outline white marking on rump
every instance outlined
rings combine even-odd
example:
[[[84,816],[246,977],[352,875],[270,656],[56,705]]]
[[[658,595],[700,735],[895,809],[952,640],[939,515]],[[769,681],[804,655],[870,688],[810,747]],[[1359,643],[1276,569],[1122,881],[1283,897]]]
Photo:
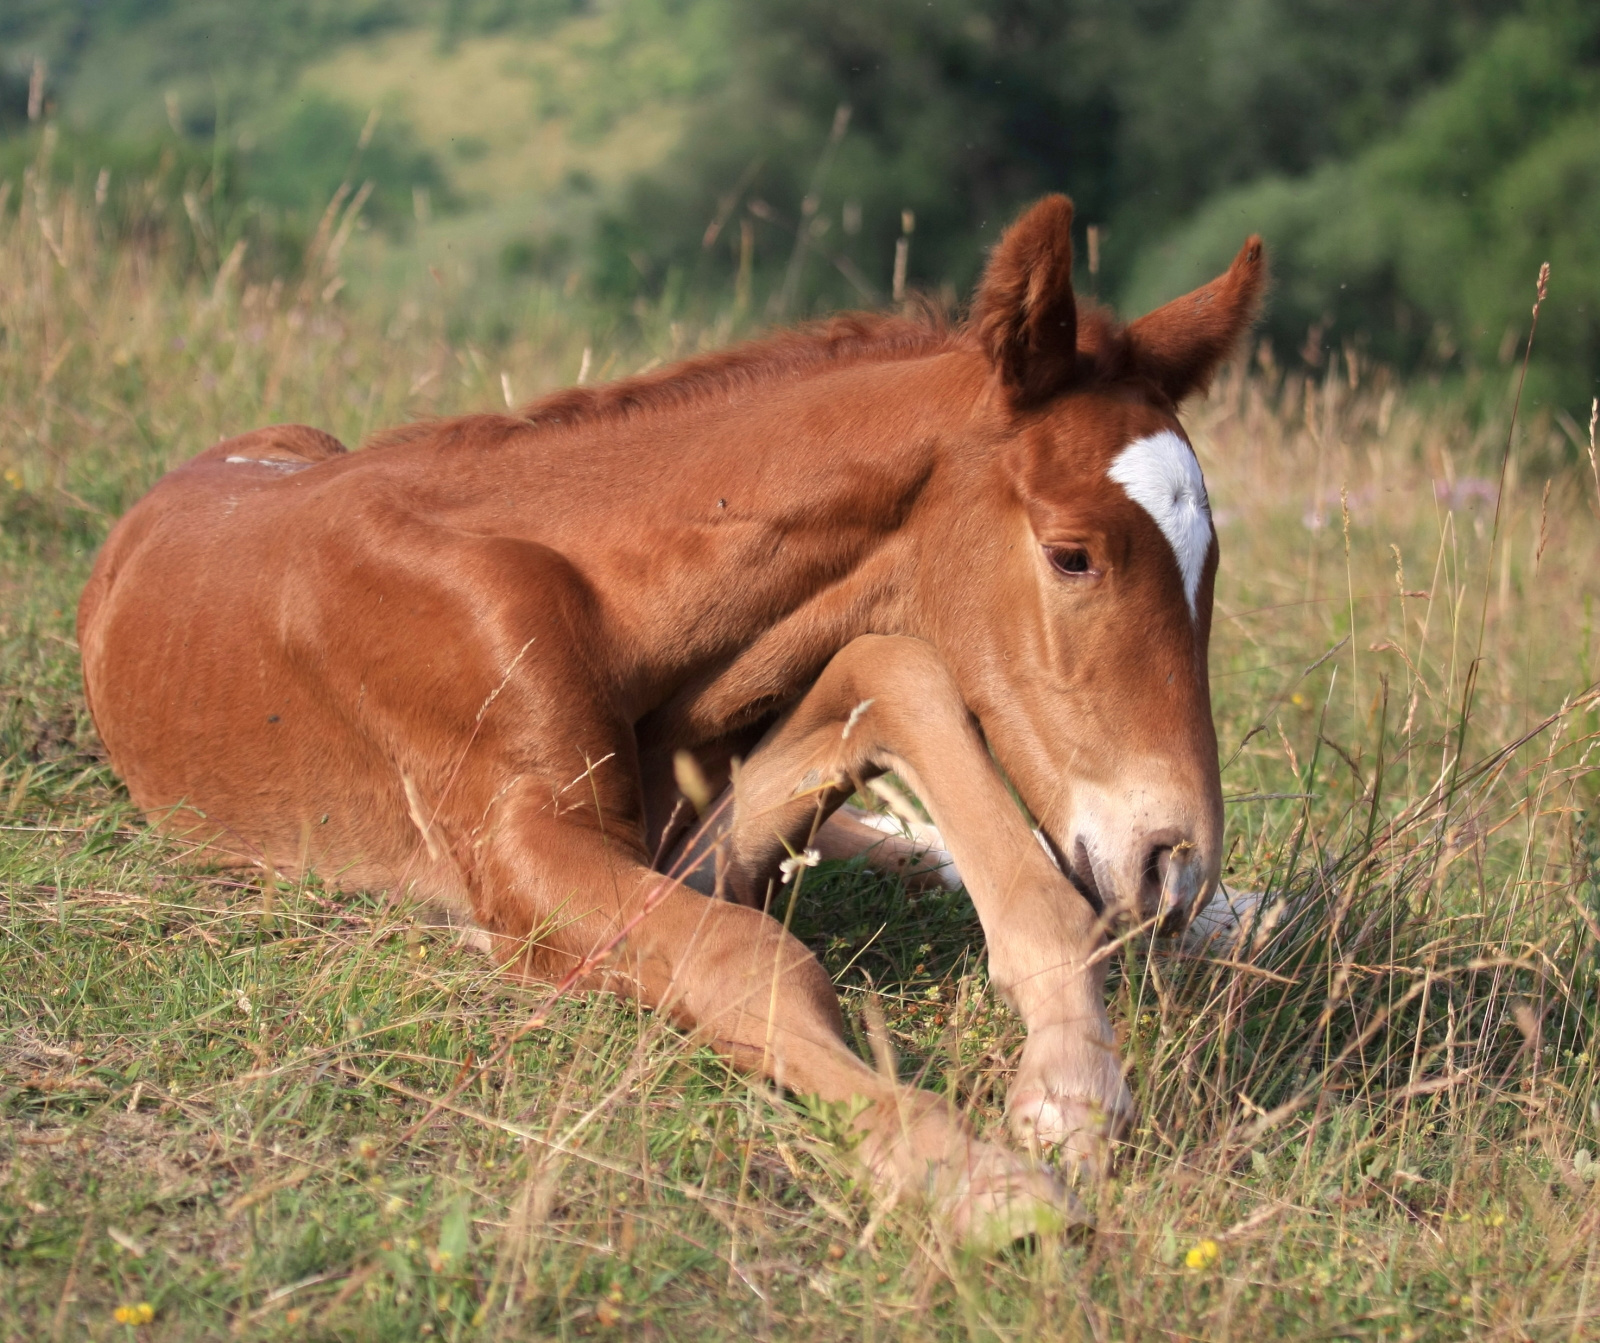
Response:
[[[1111,479],[1122,485],[1129,497],[1148,512],[1170,544],[1176,558],[1192,618],[1197,614],[1197,592],[1213,533],[1208,500],[1199,464],[1190,446],[1174,432],[1167,430],[1131,442],[1120,452],[1107,472]]]
[[[231,455],[224,459],[226,464],[245,464],[265,467],[280,471],[291,472],[305,469],[313,463],[309,462],[267,458],[254,458],[243,456]]]

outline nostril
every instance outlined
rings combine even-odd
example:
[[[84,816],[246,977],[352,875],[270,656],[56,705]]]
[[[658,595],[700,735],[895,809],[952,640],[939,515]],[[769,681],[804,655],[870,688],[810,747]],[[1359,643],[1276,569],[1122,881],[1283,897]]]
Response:
[[[1151,849],[1144,867],[1141,895],[1144,904],[1152,913],[1163,906],[1162,894],[1167,890],[1174,847],[1167,845],[1162,845]]]
[[[1144,865],[1140,892],[1142,911],[1145,917],[1165,917],[1189,904],[1195,895],[1201,871],[1198,846],[1191,840],[1177,839],[1173,842],[1157,843],[1150,848]]]

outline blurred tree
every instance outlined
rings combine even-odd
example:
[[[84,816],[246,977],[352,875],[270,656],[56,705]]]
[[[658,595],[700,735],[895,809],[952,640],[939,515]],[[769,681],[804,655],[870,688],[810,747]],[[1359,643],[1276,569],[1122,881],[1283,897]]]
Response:
[[[1534,278],[1542,261],[1552,262],[1552,295],[1540,318],[1534,395],[1557,397],[1580,411],[1600,389],[1600,115],[1600,10],[1561,0],[1505,21],[1447,84],[1421,100],[1390,134],[1354,156],[1293,179],[1276,174],[1212,198],[1193,220],[1144,254],[1127,289],[1135,307],[1184,287],[1226,261],[1244,228],[1262,231],[1270,241],[1278,283],[1267,331],[1283,349],[1297,349],[1314,329],[1325,346],[1360,338],[1381,357],[1404,365],[1507,362],[1514,357],[1528,328]]]
[[[303,233],[353,163],[365,111],[298,94],[299,70],[338,47],[406,29],[436,32],[442,50],[476,33],[542,33],[576,16],[605,76],[572,81],[540,116],[564,120],[574,142],[605,133],[642,87],[695,107],[676,150],[615,197],[595,195],[554,234],[532,231],[500,246],[498,273],[516,279],[582,268],[593,294],[619,308],[641,301],[780,317],[888,299],[902,255],[910,285],[964,295],[990,242],[1026,201],[1049,189],[1073,194],[1081,226],[1097,224],[1099,271],[1080,282],[1132,312],[1213,274],[1250,230],[1267,235],[1278,284],[1267,331],[1285,354],[1358,337],[1398,364],[1494,363],[1516,344],[1537,262],[1550,258],[1557,274],[1541,337],[1536,384],[1572,401],[1590,394],[1600,359],[1600,248],[1592,222],[1600,205],[1600,12],[1592,0],[522,0],[288,0],[250,7],[233,0],[6,0],[0,7],[0,172],[27,160],[26,86],[34,56],[47,58],[63,136],[56,171],[65,173],[74,134],[109,162],[110,141],[171,146],[176,131],[185,192],[203,194],[219,221],[235,206],[270,232]],[[449,179],[400,118],[387,115],[353,171],[376,181],[370,216],[400,231],[417,185],[448,206]]]
[[[281,111],[276,124],[254,139],[252,149],[237,154],[238,168],[254,200],[314,223],[343,181],[358,186],[370,180],[374,187],[362,214],[374,223],[398,233],[413,217],[413,192],[419,187],[428,190],[434,209],[447,208],[453,203],[446,177],[434,157],[417,146],[411,127],[391,116],[364,119],[342,103],[314,96],[298,100]]]
[[[1388,129],[1418,93],[1450,72],[1510,0],[972,0],[745,0],[727,15],[738,71],[705,107],[673,162],[640,182],[600,238],[595,273],[603,288],[630,290],[673,273],[731,284],[739,262],[739,228],[711,227],[720,215],[742,214],[756,228],[755,269],[769,290],[788,266],[800,213],[838,105],[852,109],[848,135],[822,182],[811,226],[817,255],[803,292],[810,305],[861,300],[859,276],[886,292],[903,210],[915,214],[909,266],[913,281],[967,288],[986,246],[1025,200],[1049,189],[1073,194],[1080,222],[1103,225],[1106,290],[1114,293],[1147,243],[1217,191],[1268,173],[1297,174],[1368,144]]]
[[[60,106],[48,168],[57,181],[94,181],[103,169],[110,184],[107,225],[147,239],[158,234],[212,266],[238,237],[249,237],[251,267],[291,266],[342,181],[374,182],[362,216],[396,234],[409,226],[415,188],[426,188],[436,210],[455,204],[442,168],[401,119],[383,117],[364,134],[365,115],[326,98],[293,96],[287,88],[297,66],[339,41],[356,40],[435,16],[437,5],[419,0],[291,0],[276,6],[251,6],[211,0],[9,0],[0,9],[0,176],[17,182],[40,150],[40,128],[26,120],[27,87],[34,61],[44,60],[52,104]],[[248,136],[229,134],[240,115],[253,112],[259,129]]]

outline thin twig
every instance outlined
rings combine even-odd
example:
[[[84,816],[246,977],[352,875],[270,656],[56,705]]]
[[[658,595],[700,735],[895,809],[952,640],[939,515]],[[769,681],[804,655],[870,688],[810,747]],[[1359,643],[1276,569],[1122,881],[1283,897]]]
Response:
[[[93,1223],[93,1213],[85,1214],[84,1224],[62,1290],[54,1317],[52,1333],[53,1340],[58,1343],[64,1338],[69,1306],[73,1298],[81,1262],[92,1233]]]
[[[1495,549],[1497,545],[1504,500],[1505,483],[1519,411],[1542,304],[1547,294],[1550,267],[1547,261],[1540,266],[1530,328],[1526,343],[1500,465],[1489,547],[1485,562],[1484,588],[1480,611],[1480,624],[1473,658],[1468,668],[1463,694],[1455,757],[1455,768],[1462,758],[1482,654]],[[1456,776],[1453,767],[1450,785],[1445,791],[1446,805],[1455,792]]]

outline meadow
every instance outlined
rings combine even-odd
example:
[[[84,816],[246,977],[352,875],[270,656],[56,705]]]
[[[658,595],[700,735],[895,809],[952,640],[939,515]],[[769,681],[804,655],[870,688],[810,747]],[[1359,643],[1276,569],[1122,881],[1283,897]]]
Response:
[[[1211,660],[1228,816],[1227,881],[1265,895],[1255,922],[1198,957],[1161,942],[1130,942],[1113,971],[1113,1008],[1141,1113],[1109,1179],[1087,1191],[1098,1229],[987,1254],[958,1246],[916,1205],[882,1206],[856,1176],[841,1115],[753,1084],[658,1021],[604,997],[545,1002],[404,903],[256,874],[206,872],[144,826],[106,765],[84,708],[72,628],[76,597],[111,521],[168,468],[225,435],[274,421],[308,421],[352,443],[404,418],[510,404],[579,376],[610,377],[738,334],[732,316],[704,329],[647,306],[628,336],[558,291],[530,288],[507,338],[474,340],[473,295],[441,277],[404,298],[350,297],[340,269],[360,203],[337,197],[293,275],[257,276],[237,251],[197,277],[136,240],[109,246],[93,205],[33,179],[0,217],[0,1335],[7,1339],[1066,1338],[1590,1339],[1600,1334],[1600,842],[1590,761],[1600,744],[1595,611],[1600,484],[1588,425],[1529,405],[1510,429],[1519,351],[1482,376],[1506,383],[1499,416],[1468,418],[1459,386],[1399,381],[1349,347],[1288,370],[1263,354],[1239,359],[1185,417],[1206,471],[1223,550]],[[806,872],[794,923],[834,972],[859,1040],[874,999],[884,1012],[902,1076],[944,1091],[981,1131],[996,1131],[1019,1025],[988,991],[976,919],[963,894],[918,896],[857,868]]]

